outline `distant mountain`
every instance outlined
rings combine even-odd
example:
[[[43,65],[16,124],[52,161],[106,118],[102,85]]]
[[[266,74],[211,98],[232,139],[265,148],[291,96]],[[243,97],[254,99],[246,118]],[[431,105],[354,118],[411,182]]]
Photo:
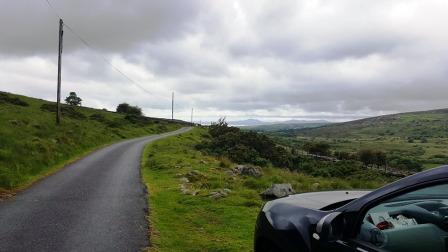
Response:
[[[448,109],[439,109],[437,110],[411,112],[387,115],[363,119],[341,123],[330,124],[314,128],[294,129],[287,129],[282,131],[282,133],[293,136],[323,137],[336,138],[348,137],[353,138],[366,136],[371,137],[387,136],[404,137],[416,139],[427,138],[444,138],[448,137]]]
[[[251,126],[262,125],[268,123],[257,119],[245,119],[247,120],[230,121],[228,123],[229,125],[234,126]]]
[[[293,119],[293,120],[282,121],[280,122],[276,122],[273,124],[302,124],[317,123],[328,124],[331,122],[324,120],[297,120]]]
[[[247,129],[262,132],[274,132],[282,130],[295,129],[300,129],[313,127],[317,127],[329,124],[330,122],[323,120],[291,120],[281,121],[269,122],[263,121],[256,119],[246,119],[248,120],[232,121],[228,122],[229,125],[239,127],[243,129]]]
[[[269,122],[263,121],[256,119],[247,119],[245,120],[236,121],[232,121],[226,122],[230,125],[233,126],[256,126],[267,125],[288,124],[305,124],[314,123],[327,124],[330,122],[323,120],[294,120],[296,119],[283,121]]]
[[[313,128],[318,127],[329,124],[329,122],[322,123],[316,122],[318,123],[312,122],[307,122],[303,123],[295,122],[293,123],[280,123],[263,125],[249,126],[240,127],[243,129],[247,129],[259,132],[281,132],[289,130],[295,130],[309,128]]]

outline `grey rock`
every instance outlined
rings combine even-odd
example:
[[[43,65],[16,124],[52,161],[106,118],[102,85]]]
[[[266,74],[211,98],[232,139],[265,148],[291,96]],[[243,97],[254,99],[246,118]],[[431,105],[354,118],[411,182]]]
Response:
[[[225,190],[222,190],[218,191],[214,191],[210,193],[208,197],[215,199],[217,199],[227,197],[230,192],[226,192]]]
[[[287,196],[295,193],[295,192],[292,187],[291,184],[287,183],[288,184],[274,184],[263,192],[260,194],[265,198],[279,198]]]
[[[240,175],[252,176],[253,177],[258,177],[262,176],[262,171],[260,167],[247,165],[236,165],[234,169],[233,170],[234,173]]]

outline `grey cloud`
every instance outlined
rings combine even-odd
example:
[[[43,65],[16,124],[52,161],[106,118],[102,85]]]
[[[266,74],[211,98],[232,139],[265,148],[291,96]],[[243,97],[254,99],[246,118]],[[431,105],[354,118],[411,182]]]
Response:
[[[222,115],[244,117],[292,118],[297,117],[342,120],[386,113],[446,107],[445,99],[448,95],[448,36],[443,25],[447,23],[448,2],[440,0],[400,0],[354,1],[350,0],[290,1],[273,2],[268,0],[222,1],[88,1],[51,1],[72,27],[97,48],[93,51],[85,48],[69,31],[65,32],[63,63],[63,92],[75,90],[80,93],[88,105],[112,108],[119,102],[128,101],[144,108],[150,115],[169,116],[171,90],[176,92],[176,112],[188,119],[190,107],[196,107],[198,117],[215,118]],[[0,10],[0,80],[2,89],[45,98],[53,98],[56,64],[57,20],[42,1],[15,0],[5,3]],[[153,94],[149,95],[130,83],[102,60],[104,55]]]
[[[83,0],[71,1],[67,0],[61,1],[50,1],[57,12],[64,17],[65,22],[83,37],[88,38],[89,42],[95,49],[107,52],[125,52],[130,49],[134,50],[143,43],[149,40],[168,40],[181,37],[193,29],[191,24],[201,10],[201,2],[194,0],[184,1],[166,0],[168,1],[142,0],[116,1],[112,0],[103,0],[95,1]],[[0,30],[3,34],[0,38],[0,53],[8,55],[13,54],[23,55],[49,53],[56,51],[57,39],[58,19],[44,1],[36,1],[16,0],[2,3],[0,11]],[[80,41],[66,39],[65,51],[69,51],[84,48]],[[66,27],[66,36],[72,36],[69,31]]]

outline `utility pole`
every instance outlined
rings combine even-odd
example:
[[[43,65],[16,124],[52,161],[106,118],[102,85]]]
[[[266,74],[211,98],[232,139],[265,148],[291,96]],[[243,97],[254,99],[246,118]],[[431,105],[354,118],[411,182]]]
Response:
[[[174,120],[174,92],[172,92],[172,120]]]
[[[61,117],[61,106],[60,102],[61,96],[61,57],[63,45],[63,21],[61,18],[59,21],[59,41],[58,60],[58,70],[57,89],[57,105],[56,122],[59,126],[60,123]]]
[[[191,110],[191,124],[193,124],[193,107]]]

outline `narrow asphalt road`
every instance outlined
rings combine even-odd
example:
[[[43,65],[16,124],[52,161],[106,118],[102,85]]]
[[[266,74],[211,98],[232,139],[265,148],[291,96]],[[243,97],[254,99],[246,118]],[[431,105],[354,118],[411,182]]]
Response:
[[[12,199],[0,203],[0,251],[138,251],[148,245],[147,205],[145,188],[141,181],[140,166],[142,150],[146,144],[161,138],[186,132],[191,128],[183,128],[177,131],[124,141],[99,150],[70,165],[53,175],[41,181]]]

